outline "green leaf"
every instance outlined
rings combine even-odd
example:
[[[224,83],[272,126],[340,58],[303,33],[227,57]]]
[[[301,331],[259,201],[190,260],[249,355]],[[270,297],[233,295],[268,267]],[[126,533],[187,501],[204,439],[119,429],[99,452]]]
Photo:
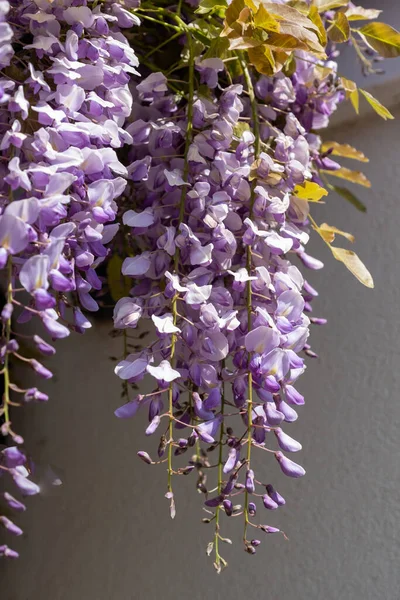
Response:
[[[375,50],[382,56],[386,58],[391,58],[400,56],[400,33],[389,25],[378,22],[371,22],[357,30],[371,47]]]
[[[228,5],[226,0],[202,0],[200,3],[199,7],[197,8],[195,12],[199,14],[206,14],[212,11],[218,10],[221,9],[226,9]]]
[[[215,37],[212,41],[210,46],[205,55],[205,58],[217,57],[218,58],[226,58],[227,53],[229,49],[229,42],[228,38],[224,37]]]
[[[114,254],[109,261],[107,265],[107,280],[111,296],[115,302],[124,297],[129,295],[129,292],[132,286],[132,280],[129,278],[122,275],[121,271],[123,260],[119,256]]]
[[[346,188],[339,186],[330,185],[330,189],[331,189],[340,195],[357,209],[361,212],[367,212],[367,208],[351,191]]]
[[[344,167],[334,171],[332,170],[325,170],[323,169],[320,171],[330,176],[337,177],[365,187],[370,188],[371,184],[367,177],[361,172],[357,171],[353,171]]]
[[[294,195],[301,199],[313,202],[317,202],[323,197],[328,195],[328,191],[314,182],[307,181],[302,184],[296,185],[294,189]]]
[[[191,28],[191,32],[194,38],[196,39],[203,44],[206,48],[210,46],[210,40],[207,35],[206,35],[201,31],[199,29]]]
[[[342,43],[348,41],[350,36],[350,26],[345,14],[341,12],[336,12],[332,26],[328,30],[328,35],[330,40],[336,43]]]
[[[386,120],[389,119],[394,119],[394,117],[386,107],[384,106],[375,98],[368,92],[364,90],[360,89],[360,91],[365,98],[379,116]]]
[[[374,287],[373,279],[371,275],[363,263],[359,258],[356,253],[350,250],[330,246],[334,257],[339,261],[343,263],[350,271],[361,283],[367,287],[372,288]]]

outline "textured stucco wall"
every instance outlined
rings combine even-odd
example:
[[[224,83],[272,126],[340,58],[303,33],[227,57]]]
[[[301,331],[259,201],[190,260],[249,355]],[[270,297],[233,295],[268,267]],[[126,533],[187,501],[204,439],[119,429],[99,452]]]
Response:
[[[329,326],[313,330],[312,344],[322,359],[310,362],[300,387],[307,400],[298,422],[290,427],[305,446],[300,458],[308,473],[301,481],[284,479],[275,464],[258,451],[257,464],[287,497],[287,506],[269,516],[269,523],[284,528],[291,541],[271,535],[255,557],[245,555],[239,544],[225,549],[231,568],[218,578],[203,550],[213,531],[200,523],[201,503],[193,491],[191,478],[180,480],[177,519],[172,523],[168,516],[164,470],[150,468],[136,459],[136,452],[143,444],[143,420],[119,421],[111,414],[119,404],[119,385],[108,357],[119,352],[119,343],[108,337],[109,325],[104,324],[82,338],[61,341],[55,380],[47,386],[53,395],[50,404],[25,410],[24,426],[34,457],[57,468],[65,484],[48,496],[32,498],[25,520],[26,537],[16,544],[23,554],[19,562],[0,564],[1,600],[180,600],[260,598],[279,600],[397,600],[400,596],[400,456],[398,429],[400,418],[399,386],[400,382],[399,300],[400,262],[400,170],[399,166],[400,112],[393,123],[373,118],[329,135],[353,143],[372,158],[367,170],[374,189],[357,191],[369,208],[364,216],[340,198],[330,197],[327,206],[314,208],[317,221],[325,220],[357,235],[357,251],[374,275],[376,287],[373,291],[363,288],[341,265],[328,256],[322,241],[314,240],[313,249],[326,260],[326,268],[309,278],[322,291],[314,312],[329,317]],[[240,536],[239,523],[225,529],[230,537]]]

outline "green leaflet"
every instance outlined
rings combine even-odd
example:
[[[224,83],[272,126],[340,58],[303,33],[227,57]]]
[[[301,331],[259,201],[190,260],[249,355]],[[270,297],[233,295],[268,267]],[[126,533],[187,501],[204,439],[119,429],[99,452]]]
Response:
[[[340,195],[351,204],[358,210],[363,213],[367,212],[367,208],[364,203],[363,203],[348,189],[340,186],[330,185],[331,189]]]
[[[400,33],[390,26],[384,23],[377,22],[373,22],[367,24],[356,31],[361,35],[368,45],[378,52],[382,56],[386,58],[391,58],[400,56]]]
[[[123,260],[118,255],[114,254],[109,261],[107,265],[107,280],[111,296],[115,302],[124,297],[129,295],[129,292],[132,286],[132,279],[122,275],[121,271]]]

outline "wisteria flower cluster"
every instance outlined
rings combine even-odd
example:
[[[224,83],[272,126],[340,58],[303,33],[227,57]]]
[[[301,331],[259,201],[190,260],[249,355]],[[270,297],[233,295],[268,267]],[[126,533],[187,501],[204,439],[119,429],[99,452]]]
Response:
[[[1,171],[0,266],[5,270],[6,302],[2,311],[3,335],[1,350],[4,377],[3,422],[1,432],[15,443],[0,452],[0,474],[12,481],[24,496],[40,492],[39,487],[28,478],[26,454],[18,448],[24,442],[13,429],[10,417],[10,407],[15,404],[47,401],[48,397],[37,388],[21,389],[10,378],[11,360],[23,361],[45,380],[53,375],[38,359],[24,356],[19,351],[20,334],[14,332],[12,324],[13,310],[20,309],[16,321],[23,324],[33,318],[41,322],[40,329],[54,341],[68,336],[72,330],[82,334],[91,324],[82,311],[95,311],[99,308],[91,293],[103,285],[95,271],[107,255],[107,247],[118,230],[116,201],[126,186],[127,169],[119,160],[116,150],[133,140],[123,126],[132,109],[132,98],[129,86],[130,78],[137,73],[138,59],[121,32],[121,26],[136,26],[140,21],[117,4],[89,7],[86,2],[60,1],[27,1],[1,2],[1,68],[5,74],[0,81],[1,115]],[[30,338],[37,355],[49,356],[55,354],[55,347],[38,334]],[[24,506],[6,492],[3,498],[10,509],[25,510]],[[19,535],[23,532],[3,515],[1,522],[12,533]],[[16,556],[7,546],[0,546],[0,555]],[[23,298],[27,291],[30,296],[27,304]],[[16,395],[17,401],[11,401],[10,393]]]
[[[28,0],[0,3],[1,174],[0,259],[6,286],[6,302],[3,311],[2,361],[5,386],[2,433],[11,443],[0,452],[0,471],[24,496],[39,493],[40,487],[31,480],[21,437],[11,428],[11,407],[49,399],[36,388],[20,389],[12,380],[11,365],[22,360],[44,378],[53,376],[36,355],[52,356],[56,348],[37,334],[31,338],[36,357],[22,355],[19,348],[20,325],[35,317],[53,341],[92,326],[85,312],[97,310],[107,292],[115,301],[114,328],[123,339],[124,355],[114,370],[123,383],[124,404],[115,411],[118,418],[129,418],[145,407],[149,417],[144,434],[157,436],[156,459],[143,450],[137,453],[146,464],[165,464],[171,516],[175,516],[174,479],[196,472],[196,489],[204,495],[205,521],[216,526],[208,551],[218,572],[227,564],[220,551],[222,515],[244,520],[244,550],[253,555],[261,542],[261,534],[279,532],[260,512],[279,509],[286,501],[264,475],[254,473],[252,454],[258,449],[270,456],[285,475],[296,478],[306,474],[303,467],[287,455],[301,450],[301,444],[287,433],[305,399],[296,387],[307,357],[316,357],[308,342],[311,325],[323,325],[326,319],[311,316],[313,299],[318,294],[303,276],[303,268],[319,269],[324,265],[305,251],[312,228],[322,237],[334,253],[366,286],[374,286],[370,274],[354,252],[331,245],[338,234],[352,241],[351,235],[327,224],[318,225],[310,213],[310,202],[318,202],[333,188],[359,208],[364,207],[349,190],[331,184],[329,175],[369,187],[366,176],[341,166],[336,157],[368,160],[352,146],[322,141],[320,133],[339,104],[348,97],[358,111],[359,89],[337,73],[337,43],[348,42],[355,47],[365,70],[373,71],[376,51],[389,56],[400,55],[400,33],[375,21],[355,30],[351,21],[374,21],[381,11],[363,9],[348,1],[278,2],[265,3],[251,0],[142,3],[138,1]],[[7,513],[25,509],[24,504],[5,492],[6,513],[0,520],[11,533],[22,534]],[[152,322],[153,338],[142,347],[133,331],[143,318]],[[383,118],[393,118],[389,111],[367,92],[359,91]],[[154,382],[149,394],[138,393],[143,378]],[[15,551],[0,545],[0,555],[14,557]],[[108,282],[95,270],[107,265]]]

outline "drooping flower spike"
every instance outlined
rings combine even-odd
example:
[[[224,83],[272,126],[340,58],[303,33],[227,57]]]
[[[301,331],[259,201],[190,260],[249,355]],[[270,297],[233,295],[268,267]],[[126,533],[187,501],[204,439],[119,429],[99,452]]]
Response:
[[[25,497],[39,493],[21,437],[12,428],[10,410],[27,402],[47,402],[48,396],[36,388],[20,389],[11,378],[12,362],[23,362],[45,380],[52,376],[44,361],[55,352],[56,342],[73,332],[82,333],[92,325],[85,313],[97,311],[112,296],[116,334],[123,337],[124,354],[114,370],[123,383],[124,404],[114,412],[119,419],[133,417],[145,406],[149,416],[144,434],[156,437],[156,460],[144,450],[137,453],[145,464],[163,464],[167,469],[167,499],[175,516],[174,476],[197,472],[197,490],[203,494],[207,521],[215,525],[214,537],[208,548],[218,572],[227,564],[220,553],[222,514],[244,520],[244,549],[254,555],[261,542],[254,534],[279,532],[275,526],[264,522],[263,510],[276,511],[286,501],[263,475],[301,477],[306,471],[284,453],[301,451],[301,444],[287,433],[305,399],[296,387],[307,357],[316,357],[308,342],[311,325],[323,325],[326,319],[309,316],[317,291],[303,278],[304,267],[318,271],[324,264],[305,250],[312,229],[316,230],[338,258],[369,288],[373,279],[354,252],[331,245],[338,234],[353,242],[353,236],[325,223],[318,226],[310,212],[310,202],[319,202],[332,187],[362,209],[363,205],[345,189],[328,184],[327,175],[369,186],[366,176],[341,167],[336,157],[345,156],[365,162],[365,156],[351,146],[321,141],[321,132],[340,103],[347,97],[358,107],[358,89],[337,73],[337,43],[351,41],[367,72],[373,70],[372,51],[377,50],[375,24],[350,29],[349,20],[374,20],[380,11],[359,9],[351,3],[307,3],[297,9],[284,0],[267,3],[239,0],[214,2],[193,0],[161,7],[144,0],[0,1],[0,174],[0,262],[6,287],[1,353],[5,386],[2,408],[2,432],[9,446],[0,452],[0,471]],[[32,356],[20,352],[19,336],[24,323],[34,318],[41,328],[31,338]],[[400,35],[390,28],[377,45],[384,55],[400,54]],[[256,474],[252,458],[255,448],[265,452],[266,470]],[[15,512],[24,510],[24,503],[6,491],[4,505]],[[385,107],[361,89],[368,102],[385,118],[393,117]],[[8,534],[22,532],[6,514],[0,521]],[[154,382],[149,395],[134,392],[143,380]],[[152,339],[134,331],[144,318]],[[2,544],[0,556],[16,557],[15,551]]]
[[[69,1],[48,2],[23,0],[0,3],[1,32],[0,45],[1,160],[0,205],[0,265],[3,269],[6,303],[2,311],[3,334],[1,348],[5,389],[1,411],[3,436],[21,446],[25,441],[12,429],[11,408],[25,403],[47,401],[48,397],[36,388],[21,389],[12,380],[10,367],[14,361],[27,363],[42,379],[52,378],[52,373],[40,360],[22,355],[19,350],[20,329],[13,322],[22,324],[34,317],[38,323],[38,335],[30,336],[32,350],[46,357],[55,353],[55,347],[41,336],[46,335],[54,342],[66,337],[73,331],[83,333],[91,324],[81,311],[98,311],[98,305],[92,294],[103,286],[95,270],[107,257],[109,245],[118,230],[116,200],[126,186],[127,169],[117,157],[117,150],[133,141],[123,126],[131,111],[132,99],[129,83],[132,76],[137,74],[138,59],[119,28],[137,26],[140,20],[115,3],[105,4]],[[36,494],[41,490],[31,479],[26,455],[15,446],[0,451],[0,475],[5,477],[24,495]],[[7,492],[4,498],[7,507],[17,512],[23,505]],[[0,521],[9,533],[20,534],[21,530],[5,516]],[[0,546],[0,555],[13,557],[17,554],[5,546]],[[21,292],[28,292],[31,300],[24,308]]]

